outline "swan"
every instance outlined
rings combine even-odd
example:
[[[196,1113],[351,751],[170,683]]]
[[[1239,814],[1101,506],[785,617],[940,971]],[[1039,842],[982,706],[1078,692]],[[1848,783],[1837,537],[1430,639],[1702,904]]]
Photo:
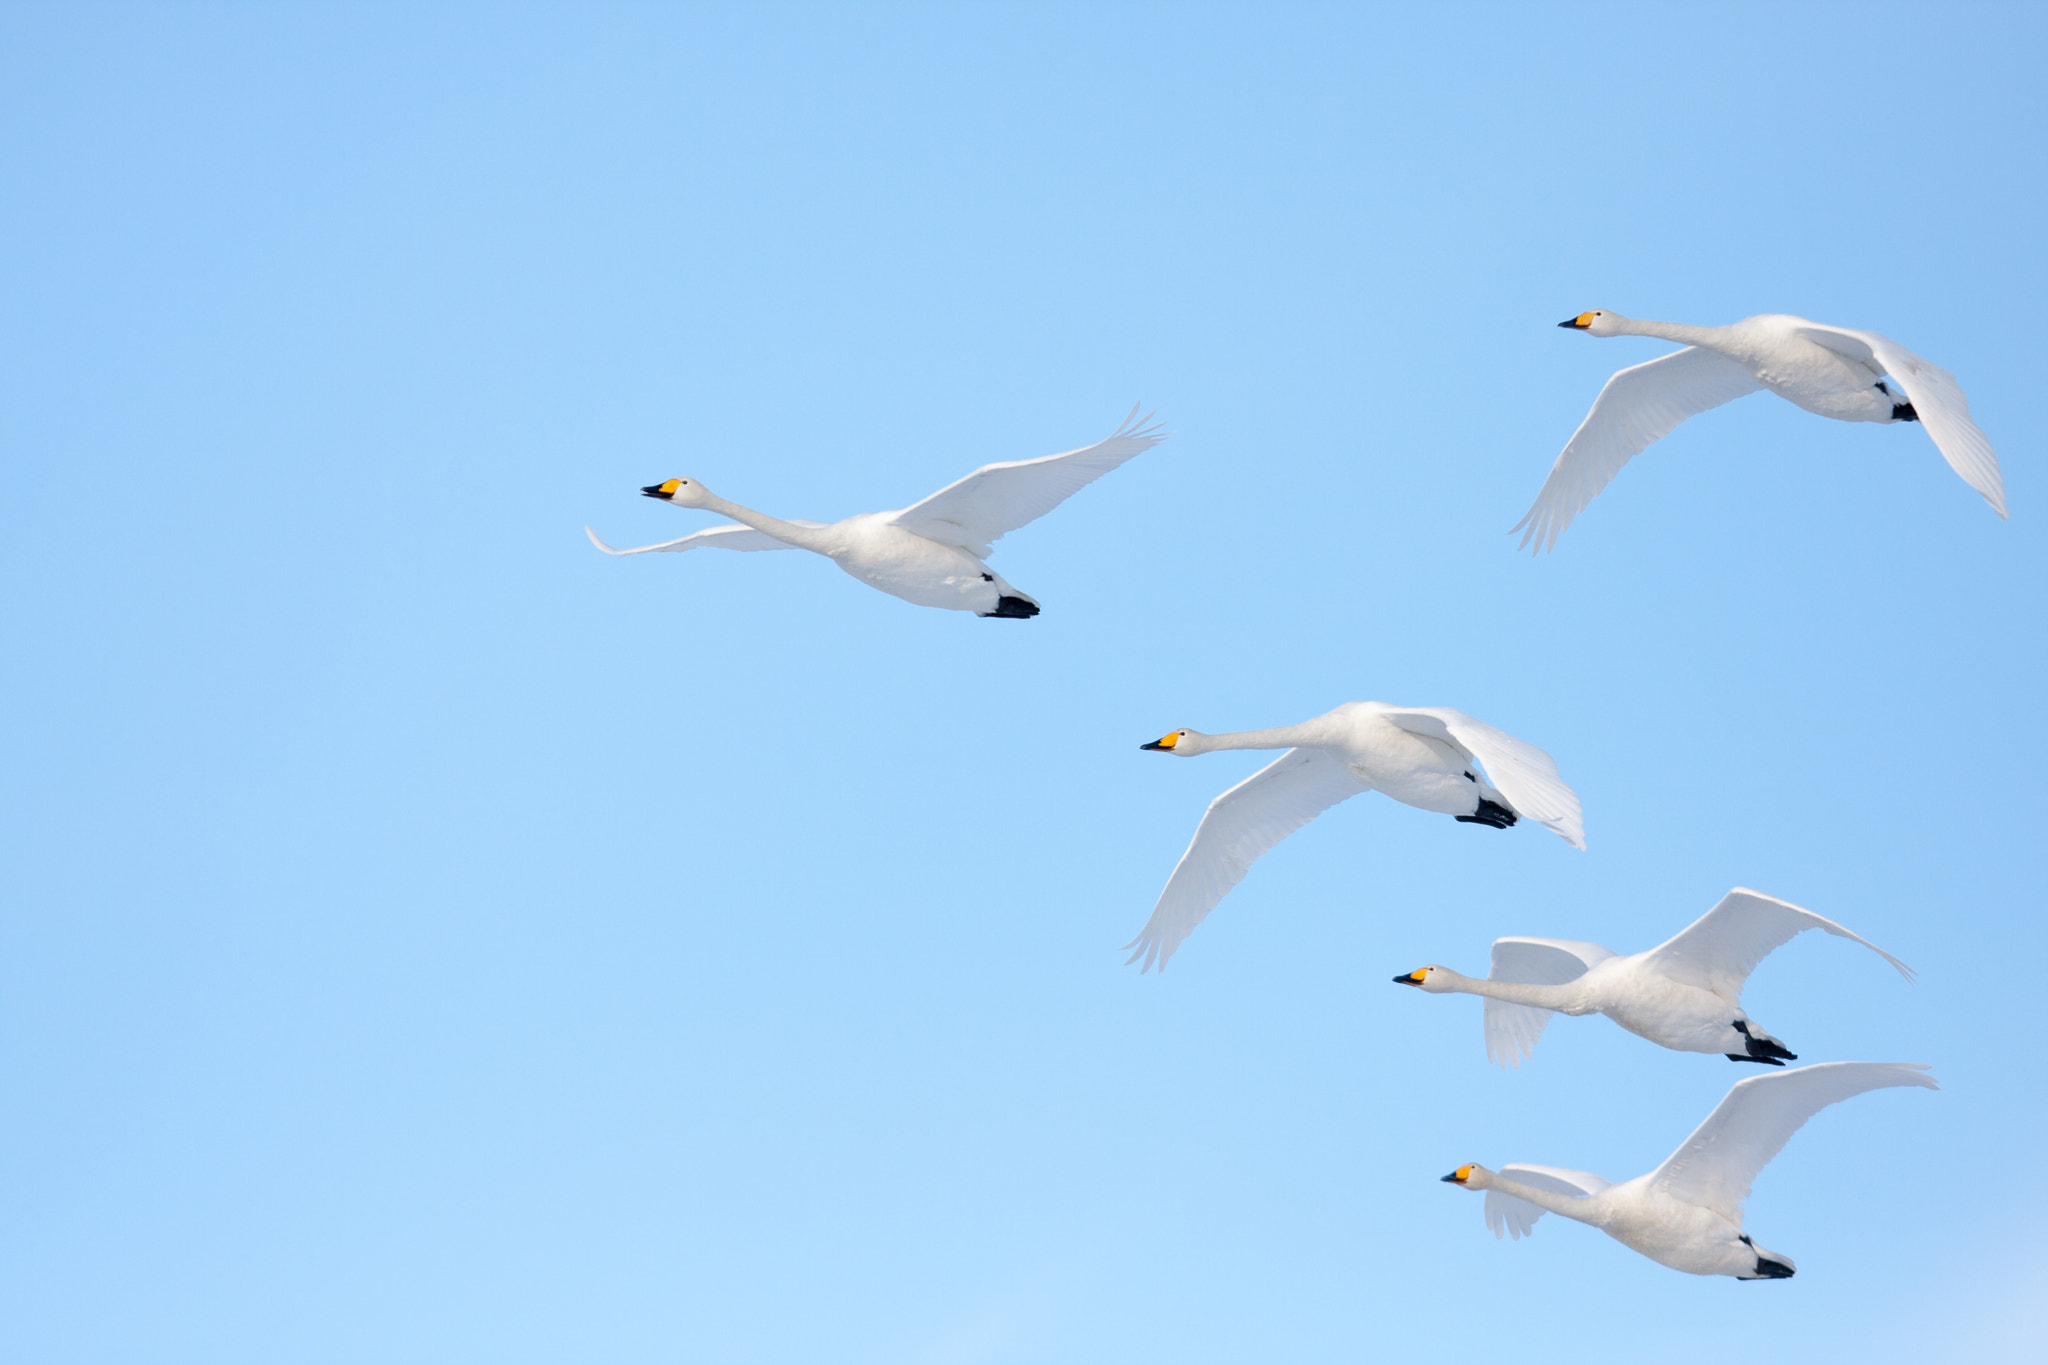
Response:
[[[1733,1061],[1779,1066],[1797,1056],[1747,1016],[1739,1001],[1746,977],[1765,956],[1801,932],[1816,928],[1867,946],[1894,966],[1910,983],[1915,973],[1905,963],[1840,925],[1787,902],[1744,888],[1736,888],[1698,920],[1658,947],[1624,957],[1589,942],[1508,936],[1494,941],[1489,977],[1481,981],[1432,964],[1392,979],[1431,993],[1464,993],[1485,996],[1484,1027],[1489,1059],[1518,1066],[1533,1050],[1553,1011],[1570,1015],[1603,1014],[1631,1032],[1672,1050],[1723,1054]]]
[[[1287,749],[1279,758],[1213,800],[1140,934],[1126,948],[1134,949],[1126,965],[1143,960],[1143,971],[1165,966],[1182,941],[1244,876],[1251,863],[1327,808],[1347,798],[1376,789],[1405,804],[1455,817],[1459,821],[1506,829],[1525,814],[1582,850],[1585,842],[1579,801],[1545,751],[1450,708],[1400,707],[1381,702],[1349,702],[1300,725],[1214,735],[1180,728],[1140,749],[1189,756],[1221,750]]]
[[[1442,1180],[1486,1193],[1484,1216],[1495,1235],[1527,1236],[1545,1211],[1595,1226],[1626,1246],[1670,1268],[1697,1275],[1726,1275],[1745,1280],[1790,1278],[1796,1271],[1791,1259],[1761,1247],[1742,1231],[1744,1202],[1757,1175],[1813,1115],[1828,1106],[1873,1089],[1906,1086],[1939,1089],[1923,1064],[1832,1062],[1754,1076],[1736,1083],[1696,1131],[1652,1173],[1616,1184],[1588,1172],[1518,1163],[1495,1172],[1476,1164],[1462,1165]]]
[[[2000,471],[1989,441],[1971,419],[1964,394],[1952,375],[1875,332],[1829,326],[1784,313],[1757,315],[1723,327],[1636,320],[1596,308],[1558,325],[1600,337],[1637,334],[1683,343],[1686,348],[1614,373],[1557,460],[1533,505],[1513,530],[1526,530],[1519,548],[1547,549],[1628,460],[1690,417],[1766,387],[1805,410],[1840,420],[1882,423],[1919,421],[1953,470],[1985,499],[2001,519],[2007,517]]]
[[[1166,438],[1150,415],[1139,420],[1136,407],[1108,438],[1087,447],[1036,459],[986,465],[907,509],[852,516],[834,523],[772,517],[717,496],[692,479],[676,478],[641,489],[643,495],[679,506],[712,510],[740,524],[716,526],[671,541],[623,550],[605,544],[589,526],[585,531],[596,548],[615,556],[712,548],[757,552],[800,547],[829,557],[847,574],[886,593],[921,606],[972,612],[984,617],[1027,619],[1040,614],[1040,604],[985,566],[995,540],[1049,512],[1080,489]]]

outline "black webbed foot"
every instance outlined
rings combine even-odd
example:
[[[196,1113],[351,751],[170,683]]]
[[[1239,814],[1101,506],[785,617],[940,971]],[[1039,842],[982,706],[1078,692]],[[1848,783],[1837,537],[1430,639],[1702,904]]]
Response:
[[[1515,812],[1506,806],[1482,796],[1474,813],[1454,817],[1458,822],[1480,824],[1495,828],[1504,829],[1515,825],[1519,818]]]
[[[985,618],[1028,619],[1040,614],[1041,607],[1023,598],[1009,595],[1001,595],[995,611],[977,614]]]

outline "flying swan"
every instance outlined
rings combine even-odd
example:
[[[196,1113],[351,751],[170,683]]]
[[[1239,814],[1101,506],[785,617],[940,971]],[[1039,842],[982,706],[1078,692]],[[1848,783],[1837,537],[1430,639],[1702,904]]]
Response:
[[[1497,1239],[1506,1231],[1519,1241],[1546,1211],[1592,1225],[1661,1265],[1695,1275],[1726,1275],[1745,1280],[1790,1278],[1796,1271],[1791,1259],[1757,1245],[1743,1230],[1743,1204],[1756,1177],[1815,1112],[1871,1089],[1904,1086],[1939,1089],[1924,1065],[1899,1063],[1833,1062],[1755,1076],[1736,1083],[1698,1129],[1656,1171],[1615,1185],[1589,1172],[1526,1164],[1509,1164],[1496,1173],[1476,1164],[1461,1166],[1442,1180],[1486,1193],[1484,1216]]]
[[[1525,530],[1520,547],[1545,551],[1631,458],[1693,416],[1764,388],[1811,412],[1846,422],[1921,422],[1950,466],[2003,517],[2007,517],[1999,466],[1988,440],[1970,417],[1966,398],[1952,375],[1875,332],[1834,327],[1789,315],[1764,313],[1726,326],[1701,326],[1631,319],[1607,310],[1592,310],[1558,325],[1597,336],[1640,335],[1683,343],[1686,348],[1614,373],[1557,460],[1530,510],[1512,530]]]
[[[1739,1001],[1746,977],[1765,956],[1801,932],[1816,928],[1870,947],[1911,982],[1914,973],[1906,964],[1838,924],[1790,903],[1739,887],[1698,920],[1659,947],[1622,957],[1594,943],[1530,937],[1504,937],[1494,941],[1489,978],[1479,981],[1434,964],[1392,978],[1397,983],[1431,992],[1483,995],[1485,1040],[1490,1061],[1517,1065],[1531,1054],[1552,1013],[1605,1015],[1629,1031],[1672,1050],[1724,1054],[1732,1061],[1780,1066],[1797,1056],[1747,1016]]]
[[[641,489],[643,495],[679,506],[712,510],[740,524],[717,526],[667,542],[623,550],[607,545],[587,526],[586,533],[599,550],[618,556],[712,548],[757,552],[801,547],[829,557],[847,574],[886,593],[921,606],[972,612],[984,617],[1027,619],[1040,614],[1040,604],[986,567],[994,541],[1048,513],[1080,489],[1166,438],[1150,415],[1138,420],[1136,405],[1122,425],[1107,438],[1091,446],[1036,459],[986,465],[906,510],[855,515],[833,523],[775,518],[721,498],[691,479],[674,479]]]
[[[1454,709],[1398,706],[1381,702],[1351,702],[1299,725],[1215,735],[1182,728],[1140,748],[1189,756],[1220,750],[1287,749],[1285,754],[1212,801],[1141,933],[1126,948],[1134,949],[1127,962],[1163,969],[1180,944],[1241,879],[1254,861],[1329,807],[1349,797],[1376,789],[1407,805],[1454,816],[1458,821],[1505,829],[1526,815],[1581,849],[1585,848],[1580,803],[1546,752]]]

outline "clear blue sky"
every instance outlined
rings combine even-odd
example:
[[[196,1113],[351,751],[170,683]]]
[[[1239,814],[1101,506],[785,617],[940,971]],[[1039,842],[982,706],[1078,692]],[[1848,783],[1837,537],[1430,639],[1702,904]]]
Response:
[[[1358,1359],[2019,1360],[2042,1336],[2044,813],[2043,15],[2035,8],[1854,5],[1613,8],[10,6],[0,11],[0,445],[7,453],[0,1054],[0,1357],[27,1362],[1213,1362]],[[1554,1218],[1523,1244],[1496,1242],[1446,1169],[1527,1159],[1629,1177],[1656,1165],[1747,1069],[1656,1049],[1599,1020],[1559,1020],[1519,1073],[1485,1062],[1477,1001],[1400,992],[1387,978],[1432,960],[1477,973],[1504,932],[1651,946],[1741,883],[1834,916],[1920,968],[1914,987],[1856,946],[1808,935],[1767,960],[1747,1004],[1805,1058],[1929,1061],[1943,1091],[1872,1094],[1817,1118],[1757,1183],[1749,1228],[1801,1267],[1789,1284],[1693,1280]],[[1550,749],[1585,800],[1590,849],[1355,800],[1281,846],[1156,977],[1120,963],[1207,800],[1263,760],[1139,754],[1160,732],[1291,723],[1351,698],[1459,707]],[[1957,373],[2003,461],[2014,519],[2000,524],[1913,427],[1849,427],[1759,397],[1698,419],[1635,463],[1541,562],[1506,536],[1607,374],[1662,348],[1560,333],[1556,320],[1590,307],[1706,323],[1777,310],[1883,331]],[[1026,624],[910,608],[802,554],[606,560],[583,537],[652,541],[707,522],[634,495],[673,474],[787,516],[902,507],[979,464],[1084,445],[1143,398],[1179,433],[1000,547],[996,565],[1046,607]]]

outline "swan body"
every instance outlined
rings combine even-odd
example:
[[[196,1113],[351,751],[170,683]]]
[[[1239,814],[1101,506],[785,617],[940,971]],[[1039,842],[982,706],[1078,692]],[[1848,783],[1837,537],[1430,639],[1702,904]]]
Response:
[[[1605,310],[1592,310],[1559,325],[1597,336],[1648,336],[1683,343],[1684,349],[1620,371],[1610,378],[1579,428],[1558,457],[1534,503],[1514,529],[1524,531],[1521,547],[1547,550],[1628,460],[1690,417],[1763,388],[1817,415],[1844,421],[1882,423],[1920,421],[1947,462],[2004,519],[2007,515],[1999,467],[1988,440],[1970,417],[1966,397],[1952,375],[1878,333],[1832,326],[1787,314],[1760,314],[1723,327],[1636,320]]]
[[[1490,1060],[1518,1066],[1532,1052],[1553,1011],[1572,1016],[1602,1013],[1625,1029],[1671,1050],[1723,1054],[1733,1061],[1779,1066],[1797,1056],[1750,1018],[1739,1003],[1745,980],[1762,958],[1798,934],[1816,928],[1870,947],[1911,982],[1914,973],[1906,964],[1838,924],[1787,902],[1739,887],[1698,920],[1660,946],[1624,957],[1591,942],[1509,936],[1495,941],[1489,977],[1479,981],[1434,964],[1392,979],[1431,993],[1461,993],[1485,996],[1485,1039]]]
[[[713,527],[672,541],[622,550],[606,544],[587,526],[586,533],[599,550],[619,556],[710,548],[756,551],[802,548],[829,558],[843,571],[873,588],[921,606],[1015,619],[1036,616],[1041,606],[985,565],[997,538],[1049,512],[1077,490],[1166,438],[1149,417],[1139,420],[1136,407],[1112,436],[1089,447],[1032,460],[987,465],[910,508],[897,511],[861,514],[830,523],[772,517],[724,499],[690,479],[675,479],[641,489],[644,495],[676,505],[714,511],[738,524]]]
[[[1375,789],[1405,804],[1470,822],[1505,829],[1527,815],[1582,850],[1584,841],[1580,802],[1545,751],[1452,709],[1399,707],[1381,702],[1351,702],[1299,725],[1215,735],[1182,728],[1140,748],[1186,756],[1231,749],[1286,749],[1278,759],[1213,800],[1139,936],[1132,941],[1130,962],[1163,969],[1182,941],[1244,876],[1252,862],[1332,804]]]
[[[1739,1081],[1694,1133],[1652,1173],[1614,1184],[1591,1172],[1515,1163],[1495,1172],[1476,1164],[1463,1165],[1442,1180],[1486,1193],[1484,1216],[1495,1236],[1527,1237],[1545,1211],[1594,1226],[1650,1259],[1685,1273],[1751,1279],[1791,1278],[1797,1268],[1789,1258],[1762,1247],[1743,1232],[1744,1204],[1756,1177],[1815,1112],[1869,1090],[1890,1087],[1940,1088],[1922,1065],[1900,1063],[1833,1062],[1770,1073]]]

